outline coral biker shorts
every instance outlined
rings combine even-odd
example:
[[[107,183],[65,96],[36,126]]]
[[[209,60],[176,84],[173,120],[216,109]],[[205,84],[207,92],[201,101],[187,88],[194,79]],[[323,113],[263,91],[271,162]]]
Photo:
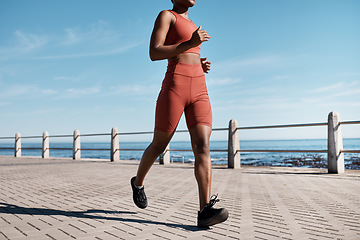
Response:
[[[185,112],[185,116],[188,129],[190,129],[198,125],[204,125],[212,127],[212,112],[207,90],[204,73],[201,64],[196,65],[177,62],[170,62],[167,68],[166,74],[162,84],[162,87],[157,100],[155,118],[155,129],[165,132],[174,132],[178,124],[183,112]]]

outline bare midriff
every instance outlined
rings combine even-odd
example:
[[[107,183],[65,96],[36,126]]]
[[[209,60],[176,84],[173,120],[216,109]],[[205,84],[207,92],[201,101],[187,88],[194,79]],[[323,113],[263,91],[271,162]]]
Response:
[[[182,53],[172,58],[168,59],[169,62],[180,62],[188,64],[201,64],[200,55],[196,53]]]

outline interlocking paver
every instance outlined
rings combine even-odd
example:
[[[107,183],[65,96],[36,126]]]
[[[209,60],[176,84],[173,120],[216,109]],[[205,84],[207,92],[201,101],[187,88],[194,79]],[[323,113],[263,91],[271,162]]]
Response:
[[[136,207],[133,203],[129,180],[136,172],[138,162],[132,161],[121,161],[113,163],[102,161],[76,161],[69,159],[46,159],[26,157],[19,158],[0,156],[0,239],[12,240],[33,239],[92,239],[97,240],[120,239],[267,239],[360,239],[360,171],[348,171],[343,175],[326,174],[324,169],[275,168],[263,167],[245,167],[239,170],[227,169],[221,166],[213,166],[213,192],[218,194],[222,201],[217,205],[228,208],[230,215],[228,221],[205,230],[196,228],[198,205],[197,187],[193,172],[193,166],[185,164],[175,164],[168,166],[154,165],[146,179],[146,190],[149,201],[149,207],[143,210]]]

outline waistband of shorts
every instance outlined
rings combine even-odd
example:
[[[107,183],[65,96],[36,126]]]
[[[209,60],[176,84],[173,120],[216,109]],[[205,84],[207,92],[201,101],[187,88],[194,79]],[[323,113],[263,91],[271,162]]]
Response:
[[[201,64],[191,64],[180,62],[174,62],[172,61],[168,63],[167,69],[167,73],[172,73],[187,76],[194,77],[203,76],[204,74]]]

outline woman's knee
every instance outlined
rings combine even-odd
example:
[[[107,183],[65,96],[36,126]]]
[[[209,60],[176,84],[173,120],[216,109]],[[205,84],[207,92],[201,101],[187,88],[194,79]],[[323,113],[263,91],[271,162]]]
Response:
[[[152,142],[149,147],[149,151],[150,149],[155,155],[159,155],[163,153],[165,151],[167,144],[156,143]]]
[[[199,140],[193,143],[193,149],[196,154],[209,154],[210,152],[210,146],[209,141],[205,140]]]
[[[174,133],[172,133],[162,132],[155,129],[154,133],[154,137],[152,141],[152,142],[148,148],[148,149],[156,155],[159,155],[164,152],[172,137]]]

